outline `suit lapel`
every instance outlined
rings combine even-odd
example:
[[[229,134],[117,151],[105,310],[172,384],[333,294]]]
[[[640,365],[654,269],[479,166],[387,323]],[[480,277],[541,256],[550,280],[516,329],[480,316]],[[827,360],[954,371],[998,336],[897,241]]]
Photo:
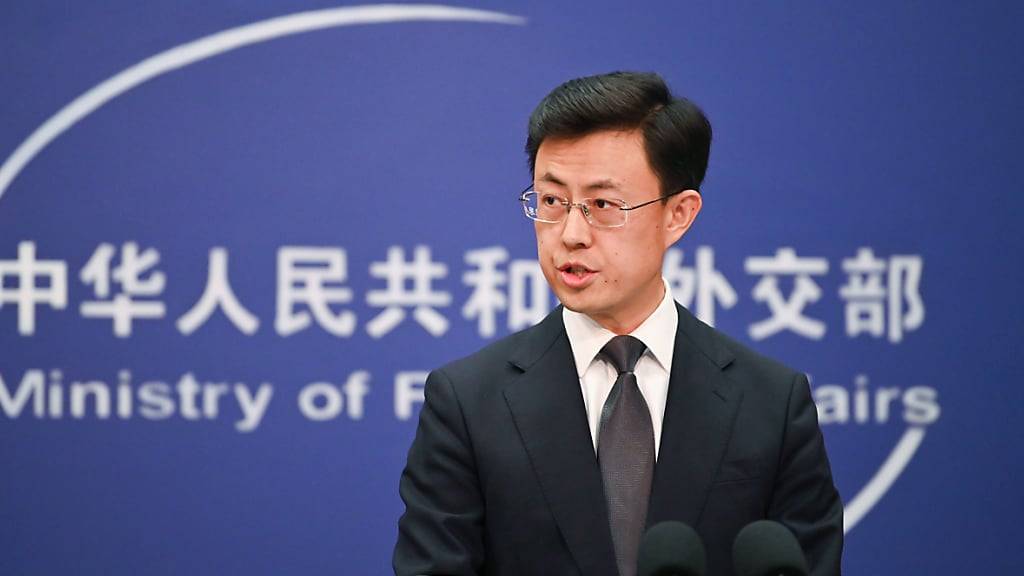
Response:
[[[737,410],[742,400],[742,393],[732,387],[722,370],[732,361],[732,354],[723,347],[713,331],[677,304],[679,318],[659,454],[656,465],[647,522],[648,526],[667,520],[680,520],[692,526],[697,525],[712,482],[726,450]]]
[[[616,565],[601,477],[590,433],[576,369],[559,307],[537,327],[535,332],[511,362],[524,372],[504,390],[505,398],[554,518],[581,573],[586,576],[615,576]]]

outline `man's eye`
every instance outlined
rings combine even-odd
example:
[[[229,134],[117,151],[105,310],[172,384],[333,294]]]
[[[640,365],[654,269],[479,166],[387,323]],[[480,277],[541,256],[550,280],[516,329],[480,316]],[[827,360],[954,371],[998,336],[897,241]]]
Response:
[[[610,201],[602,198],[598,198],[593,200],[593,205],[595,208],[603,210],[612,208],[616,205]]]
[[[553,206],[559,204],[558,198],[552,195],[545,195],[541,197],[541,204],[548,206]]]

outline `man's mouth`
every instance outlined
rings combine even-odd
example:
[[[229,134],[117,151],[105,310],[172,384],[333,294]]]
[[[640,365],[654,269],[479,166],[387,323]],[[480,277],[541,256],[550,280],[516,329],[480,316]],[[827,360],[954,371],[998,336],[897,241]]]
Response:
[[[582,277],[594,272],[593,270],[581,264],[570,262],[558,267],[558,270],[564,273],[567,273]]]
[[[562,284],[568,288],[576,290],[582,289],[591,284],[596,277],[596,271],[591,269],[585,265],[575,262],[570,262],[558,267]]]

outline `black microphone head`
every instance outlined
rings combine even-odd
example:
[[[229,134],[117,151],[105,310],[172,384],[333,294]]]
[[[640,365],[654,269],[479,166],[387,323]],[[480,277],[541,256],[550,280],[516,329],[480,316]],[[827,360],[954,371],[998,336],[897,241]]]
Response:
[[[644,536],[639,549],[638,576],[704,576],[706,561],[704,546],[700,538],[692,528],[680,522],[670,521],[660,523],[650,528]]]
[[[794,535],[785,527],[779,523],[767,520],[760,520],[752,523],[743,528],[735,538],[732,554],[736,576],[807,576],[808,568],[804,554]]]

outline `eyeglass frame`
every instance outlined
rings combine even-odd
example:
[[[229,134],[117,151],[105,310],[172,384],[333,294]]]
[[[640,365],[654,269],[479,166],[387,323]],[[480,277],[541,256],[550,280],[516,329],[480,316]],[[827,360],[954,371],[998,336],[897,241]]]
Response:
[[[531,184],[522,191],[518,199],[527,218],[533,221],[549,224],[558,224],[567,220],[573,207],[578,207],[589,225],[598,228],[620,228],[625,226],[628,221],[629,212],[666,199],[686,191],[686,189],[681,189],[631,207],[626,201],[616,198],[607,199],[623,204],[617,208],[626,213],[622,223],[617,225],[604,225],[595,223],[589,209],[584,202],[572,202],[565,198],[557,195],[551,195],[563,200],[559,203],[566,208],[566,214],[562,219],[555,221],[547,220],[531,217],[528,211],[528,194],[540,194],[535,190],[535,186]]]

